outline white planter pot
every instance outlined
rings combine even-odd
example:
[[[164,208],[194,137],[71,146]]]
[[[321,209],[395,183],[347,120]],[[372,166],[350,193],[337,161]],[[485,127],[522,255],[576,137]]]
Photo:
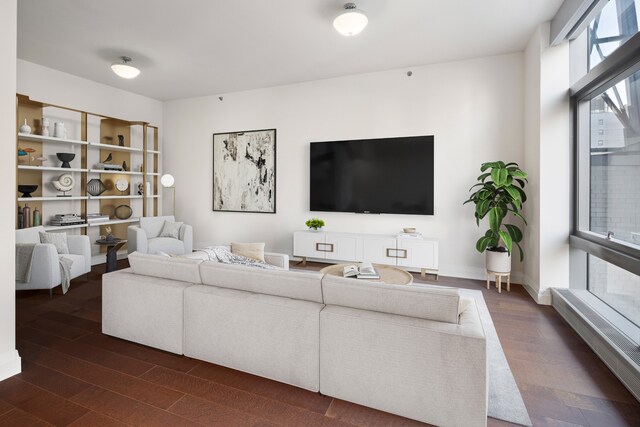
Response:
[[[511,255],[507,252],[499,252],[487,250],[485,251],[486,255],[486,269],[489,271],[501,273],[510,273],[511,269]]]

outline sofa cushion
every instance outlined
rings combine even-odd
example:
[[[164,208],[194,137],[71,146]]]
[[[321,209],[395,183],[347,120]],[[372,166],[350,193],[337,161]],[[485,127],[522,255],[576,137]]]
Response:
[[[148,240],[148,254],[155,254],[160,252],[164,252],[168,254],[180,255],[184,253],[184,243],[180,240],[172,238],[166,237],[156,237]]]
[[[40,239],[40,243],[47,244],[53,244],[55,247],[58,254],[69,254],[69,250],[67,240],[67,234],[63,232],[64,233],[50,233],[43,231],[39,232]]]
[[[265,243],[231,243],[231,252],[234,254],[257,260],[265,263],[264,255],[264,251]]]
[[[154,238],[159,236],[165,221],[175,222],[175,218],[172,214],[171,216],[145,217],[141,217],[139,221],[140,226],[145,232],[148,238]]]
[[[160,255],[146,254],[138,252],[133,252],[128,258],[132,271],[136,274],[157,277],[198,284],[201,283],[199,265],[203,262],[200,260],[175,257],[168,257]]]
[[[325,304],[361,309],[451,323],[458,323],[460,297],[457,288],[440,288],[430,287],[413,284],[408,286],[387,284],[325,275],[322,280],[322,291]]]
[[[232,289],[309,301],[323,303],[321,286],[322,274],[317,272],[305,272],[274,270],[265,270],[247,266],[223,264],[211,261],[205,261],[199,266],[203,284]]]
[[[182,222],[165,221],[161,231],[158,237],[167,237],[175,239],[179,239],[180,233],[180,229],[184,223]]]

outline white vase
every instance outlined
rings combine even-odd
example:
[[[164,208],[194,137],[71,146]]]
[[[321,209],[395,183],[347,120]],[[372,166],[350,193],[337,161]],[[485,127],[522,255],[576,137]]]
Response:
[[[25,117],[24,123],[20,128],[20,133],[27,134],[31,134],[32,130],[32,128],[27,124],[27,120]]]
[[[64,138],[65,136],[65,127],[64,122],[55,122],[54,127],[54,134],[53,136],[57,138]]]
[[[511,255],[507,252],[499,252],[488,250],[485,251],[486,257],[486,268],[488,271],[500,273],[510,273],[511,269]]]

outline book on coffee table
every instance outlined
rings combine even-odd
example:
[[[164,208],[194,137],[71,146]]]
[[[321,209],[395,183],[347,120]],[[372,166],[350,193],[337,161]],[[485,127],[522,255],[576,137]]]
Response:
[[[364,262],[358,265],[346,265],[343,269],[343,277],[354,277],[360,279],[380,279],[380,276],[371,263]]]

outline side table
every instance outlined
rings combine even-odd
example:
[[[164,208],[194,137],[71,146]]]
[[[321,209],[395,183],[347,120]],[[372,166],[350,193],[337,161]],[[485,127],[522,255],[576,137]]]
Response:
[[[506,277],[507,292],[508,291],[510,291],[510,272],[505,273],[503,272],[496,272],[488,270],[486,270],[487,285],[487,289],[490,289],[490,276],[493,274],[495,278],[496,286],[497,289],[500,294],[501,292],[501,283],[502,277]]]
[[[99,245],[107,247],[106,258],[106,273],[111,272],[117,270],[117,251],[128,241],[125,239],[116,239],[108,240],[97,240],[95,243]]]

